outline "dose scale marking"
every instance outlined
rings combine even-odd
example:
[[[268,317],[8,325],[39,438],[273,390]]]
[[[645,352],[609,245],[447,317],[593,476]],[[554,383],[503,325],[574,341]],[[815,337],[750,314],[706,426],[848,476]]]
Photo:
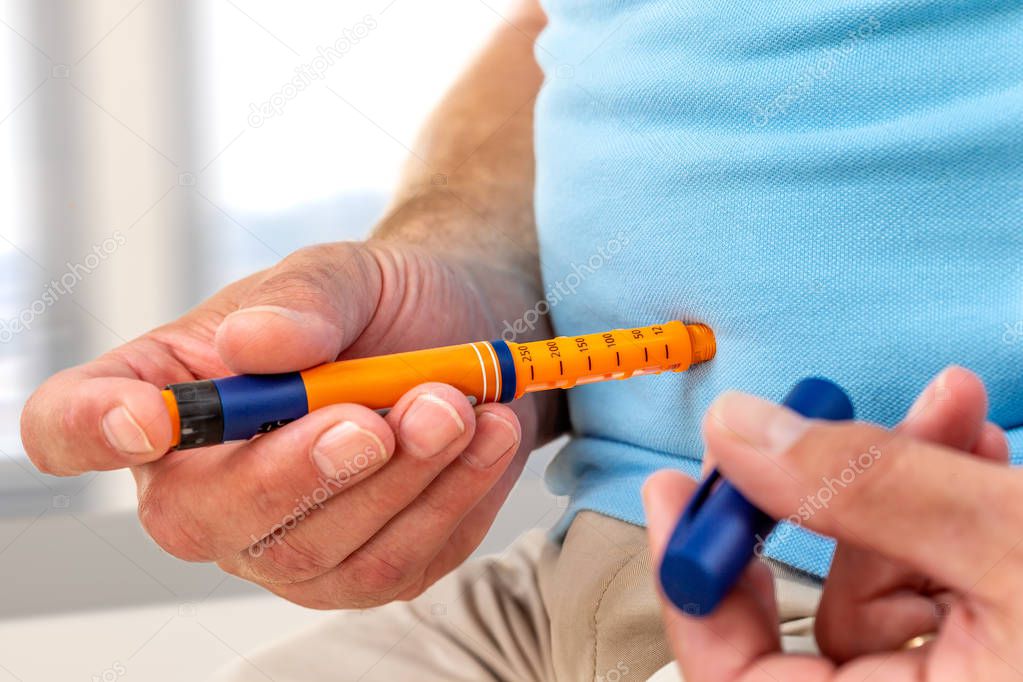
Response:
[[[661,325],[609,331],[604,333],[557,338],[543,341],[511,345],[516,365],[516,377],[523,378],[515,398],[529,392],[569,387],[589,383],[671,371],[685,371],[690,365],[711,359],[714,352],[714,339],[710,329],[703,325],[686,325],[680,322],[669,322]]]
[[[705,325],[671,321],[664,324],[523,343],[479,342],[329,363],[300,372],[268,375],[243,375],[171,385],[162,393],[172,422],[174,447],[184,449],[243,439],[278,427],[325,405],[354,402],[376,410],[388,410],[406,391],[425,382],[448,383],[464,393],[474,404],[511,401],[528,393],[668,371],[682,371],[713,358],[716,348],[713,332]]]

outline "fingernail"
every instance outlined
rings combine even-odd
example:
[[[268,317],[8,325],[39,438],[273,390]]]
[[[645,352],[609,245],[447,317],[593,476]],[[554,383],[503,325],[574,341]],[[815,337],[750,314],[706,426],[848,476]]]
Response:
[[[101,427],[108,443],[115,449],[122,452],[134,454],[142,454],[152,452],[153,448],[145,432],[127,409],[123,406],[118,406],[108,411],[101,420]]]
[[[519,442],[519,433],[512,423],[506,419],[490,412],[485,412],[477,417],[475,434],[470,447],[463,455],[464,459],[470,464],[478,468],[486,469],[494,465]]]
[[[766,454],[779,454],[786,451],[801,438],[811,423],[791,410],[766,400],[738,392],[728,392],[719,397],[710,408],[710,416],[726,435]]]
[[[399,432],[403,445],[415,455],[421,457],[431,457],[441,452],[465,431],[465,424],[453,406],[435,395],[428,393],[422,393],[415,399],[401,419],[399,426]]]
[[[934,400],[941,401],[948,399],[951,394],[952,386],[950,385],[951,381],[952,373],[960,369],[957,365],[952,365],[947,367],[939,373],[934,383]]]
[[[913,403],[907,413],[906,418],[907,421],[917,418],[922,414],[936,401],[942,400],[948,396],[948,388],[949,374],[953,368],[950,366],[941,371],[925,388]]]
[[[381,461],[386,455],[386,450],[380,439],[373,433],[350,421],[343,421],[332,427],[322,434],[313,446],[311,456],[314,463],[324,477],[332,479],[348,478]]]
[[[281,306],[271,305],[258,305],[240,309],[228,315],[225,320],[238,316],[253,314],[273,314],[304,325],[308,324],[320,318]]]

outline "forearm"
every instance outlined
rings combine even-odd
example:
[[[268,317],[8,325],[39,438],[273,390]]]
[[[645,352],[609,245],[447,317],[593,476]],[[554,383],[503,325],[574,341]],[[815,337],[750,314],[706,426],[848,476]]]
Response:
[[[533,139],[533,108],[543,77],[533,55],[534,41],[547,21],[536,0],[525,0],[494,35],[428,119],[405,168],[392,205],[372,235],[374,239],[414,244],[441,254],[467,272],[488,303],[491,332],[496,338],[504,328],[503,321],[513,323],[543,299],[533,202],[534,168]],[[538,445],[564,431],[567,424],[564,398],[558,391],[533,395],[522,404],[534,407]],[[542,316],[529,332],[532,339],[552,335],[548,319]]]
[[[534,162],[533,149],[533,105],[543,77],[533,55],[533,43],[545,20],[535,0],[528,0],[511,18],[513,25],[503,23],[480,54],[457,81],[427,121],[406,166],[390,209],[374,232],[374,238],[422,245],[487,269],[492,275],[499,274],[511,291],[504,290],[501,297],[510,299],[497,314],[518,316],[541,295],[533,201]]]

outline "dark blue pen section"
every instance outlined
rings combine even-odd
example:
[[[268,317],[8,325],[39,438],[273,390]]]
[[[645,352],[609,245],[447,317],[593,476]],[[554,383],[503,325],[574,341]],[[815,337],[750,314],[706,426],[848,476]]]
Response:
[[[223,441],[245,440],[270,427],[296,419],[308,413],[308,401],[305,386],[299,372],[264,375],[240,375],[214,380],[221,399],[224,429]]]
[[[497,356],[501,374],[501,383],[502,389],[499,398],[499,402],[505,403],[513,401],[516,392],[517,382],[513,356],[506,342],[502,340],[491,341],[491,344]]]
[[[757,546],[763,543],[775,525],[775,520],[747,500],[741,492],[715,470],[703,481],[685,509],[672,534],[661,562],[660,578],[664,592],[676,607],[691,615],[700,616],[712,613],[732,588],[756,552]],[[843,390],[828,380],[809,377],[798,383],[784,399],[783,404],[806,417],[815,419],[846,420],[853,418],[853,407]]]

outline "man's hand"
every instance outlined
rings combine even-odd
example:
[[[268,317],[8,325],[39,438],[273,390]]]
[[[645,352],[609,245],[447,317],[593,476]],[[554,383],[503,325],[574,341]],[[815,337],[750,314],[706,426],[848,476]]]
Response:
[[[936,632],[955,597],[945,586],[932,580],[928,576],[873,551],[842,542],[837,549],[828,578],[828,591],[823,595],[815,625],[816,638],[823,653],[838,662],[844,662],[866,654],[887,651],[898,647],[914,637]],[[987,395],[980,378],[963,368],[951,367],[940,374],[922,393],[895,432],[900,434],[963,451],[998,464],[1008,464],[1008,444],[1001,429],[985,420],[987,412]]]
[[[746,680],[859,680],[871,675],[893,681],[1019,680],[1023,675],[1023,604],[1013,597],[1023,586],[1023,477],[1004,466],[1006,447],[1002,432],[984,421],[987,399],[978,379],[962,369],[948,369],[926,390],[898,430],[890,431],[864,424],[831,424],[805,420],[783,407],[745,395],[727,394],[714,403],[705,421],[706,447],[724,474],[756,504],[778,518],[788,517],[830,480],[844,481],[827,507],[815,512],[805,525],[840,540],[833,572],[825,587],[817,633],[826,658],[782,655],[770,574],[763,564],[752,564],[741,582],[709,618],[692,618],[664,604],[667,632],[687,682]],[[677,472],[659,472],[644,490],[653,556],[658,564],[667,538],[695,484]],[[901,649],[910,637],[933,632],[938,636],[920,649]]]
[[[140,518],[148,532],[167,552],[190,561],[215,561],[225,570],[256,582],[289,599],[312,607],[361,607],[415,595],[462,560],[477,546],[524,463],[515,453],[527,454],[535,442],[538,422],[536,400],[518,401],[514,410],[496,403],[473,408],[464,395],[448,385],[426,384],[409,391],[386,417],[358,405],[331,405],[252,441],[167,454],[172,427],[159,391],[165,384],[247,372],[291,371],[338,359],[491,338],[499,328],[489,298],[466,266],[416,247],[371,242],[327,244],[298,251],[271,269],[230,285],[181,319],[149,333],[85,365],[63,371],[47,381],[28,401],[21,424],[27,453],[41,470],[59,475],[131,467],[138,485]]]
[[[358,405],[331,405],[250,442],[166,454],[172,428],[159,391],[164,385],[231,374],[294,371],[332,360],[497,338],[504,320],[516,320],[542,296],[533,209],[532,104],[543,78],[531,51],[546,18],[536,0],[523,0],[449,92],[426,125],[386,215],[367,244],[337,243],[303,249],[270,270],[234,283],[185,316],[91,362],[54,375],[30,399],[21,418],[26,451],[41,470],[64,475],[131,466],[138,484],[140,517],[148,532],[169,552],[187,560],[210,561],[300,604],[323,608],[363,607],[416,595],[463,560],[479,544],[537,440],[555,435],[563,399],[550,393],[522,398],[511,408],[494,404],[474,407],[450,385],[426,384],[409,391],[386,417]],[[542,326],[533,331],[541,339],[550,329]]]

